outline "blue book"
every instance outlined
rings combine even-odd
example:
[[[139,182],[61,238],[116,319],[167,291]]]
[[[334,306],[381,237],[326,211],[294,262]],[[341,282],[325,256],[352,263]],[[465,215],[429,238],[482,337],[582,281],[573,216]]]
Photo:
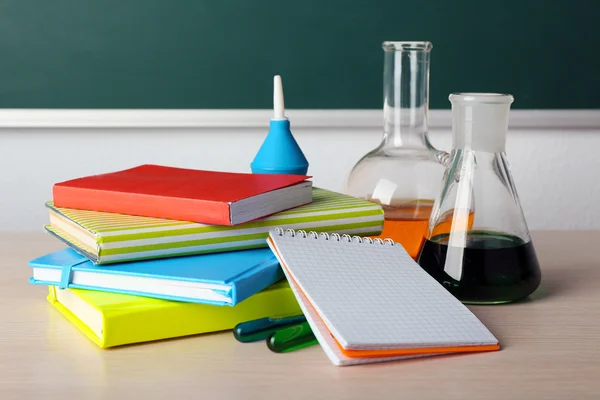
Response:
[[[62,289],[71,288],[110,292],[196,303],[233,306],[285,277],[277,259],[269,249],[255,249],[209,254],[120,263],[108,266],[98,265],[68,247],[30,261],[29,265],[34,270],[30,282],[34,284],[57,286]]]

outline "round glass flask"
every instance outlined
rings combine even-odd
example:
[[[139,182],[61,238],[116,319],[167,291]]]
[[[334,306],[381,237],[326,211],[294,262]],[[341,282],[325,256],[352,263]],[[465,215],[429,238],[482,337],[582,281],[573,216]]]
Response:
[[[536,290],[541,280],[541,273],[539,264],[508,164],[505,148],[510,106],[514,99],[511,95],[488,93],[461,93],[450,95],[453,119],[453,145],[446,166],[443,182],[433,208],[425,241],[418,260],[422,268],[443,285],[457,298],[465,303],[476,304],[499,304],[523,299]]]
[[[383,137],[379,145],[361,158],[351,170],[347,178],[344,190],[346,194],[382,205],[385,215],[383,231],[379,237],[388,238],[400,243],[415,260],[423,242],[435,196],[438,192],[444,169],[440,162],[447,153],[435,149],[429,141],[428,132],[428,109],[430,54],[432,47],[431,42],[383,42],[384,60],[384,114]]]

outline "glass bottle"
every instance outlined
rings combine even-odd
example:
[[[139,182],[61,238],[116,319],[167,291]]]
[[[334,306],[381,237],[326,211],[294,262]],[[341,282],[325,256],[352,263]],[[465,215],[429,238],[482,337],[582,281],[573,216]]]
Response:
[[[485,93],[450,94],[453,119],[453,146],[447,162],[442,187],[432,210],[425,242],[417,262],[457,298],[465,303],[476,304],[494,304],[510,302],[525,298],[537,288],[541,280],[541,271],[508,164],[505,149],[510,107],[513,101],[512,95]]]
[[[412,257],[416,258],[423,242],[434,198],[437,193],[444,169],[440,161],[446,153],[436,150],[431,144],[428,137],[428,109],[430,52],[433,45],[429,42],[393,42],[385,41],[382,46],[384,51],[384,114],[383,139],[377,147],[362,157],[350,171],[344,190],[346,194],[371,201],[381,205],[385,213],[383,232],[379,237],[392,239],[402,245]]]

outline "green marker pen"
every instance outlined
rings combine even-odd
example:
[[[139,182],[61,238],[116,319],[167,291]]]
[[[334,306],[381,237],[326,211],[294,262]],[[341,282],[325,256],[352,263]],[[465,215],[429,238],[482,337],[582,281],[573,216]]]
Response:
[[[307,321],[303,314],[298,316],[284,317],[275,318],[277,317],[269,317],[240,323],[234,327],[233,332],[234,336],[238,341],[247,343],[267,339],[272,334],[280,329]]]
[[[307,321],[302,323],[287,327],[279,330],[270,335],[266,340],[267,346],[271,351],[278,353],[285,353],[301,349],[318,343],[318,342],[311,329]]]

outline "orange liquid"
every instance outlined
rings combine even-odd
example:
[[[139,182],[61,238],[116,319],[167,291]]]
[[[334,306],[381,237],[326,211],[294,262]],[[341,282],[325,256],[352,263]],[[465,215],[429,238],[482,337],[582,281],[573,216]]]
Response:
[[[460,214],[462,215],[455,215],[453,209],[445,213],[441,216],[440,220],[434,228],[431,236],[433,237],[444,234],[449,234],[452,232],[462,231],[465,232],[471,230],[473,224],[474,218],[474,213],[470,211],[468,215]]]
[[[423,244],[428,225],[428,220],[407,220],[385,219],[382,235],[374,237],[383,239],[388,238],[400,243],[406,250],[411,257],[416,260]]]
[[[416,200],[399,206],[387,205],[381,205],[384,210],[384,221],[382,233],[378,236],[373,236],[372,238],[390,239],[401,244],[412,258],[416,260],[424,243],[428,230],[429,218],[432,210],[433,202],[429,200]],[[453,231],[467,231],[472,228],[474,217],[473,211],[464,216],[454,215],[453,209],[443,214],[440,220],[434,228],[431,236],[436,236],[442,234],[447,234]]]
[[[384,213],[384,222],[382,234],[372,237],[384,239],[389,238],[401,244],[412,258],[416,260],[423,244],[428,227],[428,221],[432,208],[432,202],[427,200],[421,200],[412,202],[398,207],[383,205]]]

